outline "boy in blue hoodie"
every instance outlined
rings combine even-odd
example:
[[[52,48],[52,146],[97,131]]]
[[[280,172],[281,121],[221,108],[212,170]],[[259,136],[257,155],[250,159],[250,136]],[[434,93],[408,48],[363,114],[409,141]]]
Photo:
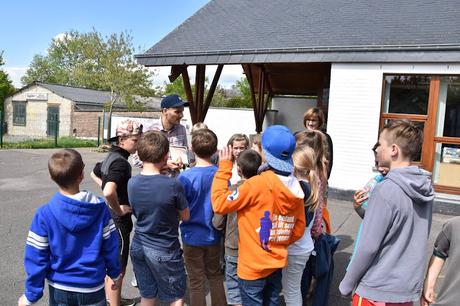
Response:
[[[59,191],[52,198],[49,203],[39,208],[35,214],[28,234],[25,251],[25,268],[27,275],[25,283],[25,291],[18,301],[18,306],[34,304],[43,296],[44,280],[47,279],[49,287],[49,305],[106,305],[104,286],[104,279],[107,274],[114,282],[114,287],[118,287],[121,273],[118,257],[118,237],[115,226],[104,200],[86,191],[80,191],[79,186],[84,177],[83,173],[84,165],[81,155],[73,149],[64,149],[53,154],[48,163],[49,172],[52,179],[59,187]]]
[[[390,165],[390,170],[382,182],[376,185],[371,195],[364,219],[360,242],[353,259],[339,287],[341,294],[346,296],[355,291],[353,298],[353,305],[413,305],[413,301],[418,300],[420,296],[423,283],[423,276],[427,244],[431,223],[434,194],[431,179],[431,174],[411,164],[420,151],[423,139],[423,134],[421,129],[408,120],[394,120],[385,125],[379,137],[379,145],[376,150],[378,162]]]

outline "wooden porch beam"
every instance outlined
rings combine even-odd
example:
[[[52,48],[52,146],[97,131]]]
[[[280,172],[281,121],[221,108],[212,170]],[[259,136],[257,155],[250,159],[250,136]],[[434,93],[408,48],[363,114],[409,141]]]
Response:
[[[204,104],[203,114],[202,121],[203,123],[210,105],[218,82],[223,69],[223,64],[218,65],[218,66],[214,76]]]
[[[187,65],[175,65],[171,66],[171,71],[169,76],[168,74],[168,78],[171,83],[173,82],[181,75],[183,71],[187,69]]]
[[[192,90],[189,77],[187,68],[185,68],[182,72],[183,82],[184,88],[189,104],[189,108],[191,116],[192,122],[196,122],[197,118],[195,118],[196,110],[195,106],[195,102],[193,96]]]
[[[192,120],[194,124],[198,122],[202,122],[203,118],[203,109],[205,85],[205,65],[200,64],[196,66],[195,88],[195,102],[196,110],[195,108],[196,114],[195,121]]]

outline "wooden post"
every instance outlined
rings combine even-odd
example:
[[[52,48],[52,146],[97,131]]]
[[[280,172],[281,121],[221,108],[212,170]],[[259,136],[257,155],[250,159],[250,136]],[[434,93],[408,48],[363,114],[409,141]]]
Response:
[[[196,66],[195,89],[195,102],[196,110],[195,121],[192,120],[194,124],[198,122],[202,122],[203,118],[204,119],[202,115],[203,111],[204,96],[205,86],[205,65],[198,65]]]

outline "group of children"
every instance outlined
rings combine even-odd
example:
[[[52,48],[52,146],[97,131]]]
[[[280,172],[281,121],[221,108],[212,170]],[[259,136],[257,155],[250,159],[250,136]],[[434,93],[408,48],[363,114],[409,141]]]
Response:
[[[113,140],[115,144],[103,162],[95,166],[92,177],[102,189],[106,201],[78,188],[83,176],[83,162],[78,152],[68,148],[53,154],[49,162],[50,177],[58,184],[59,190],[49,203],[36,211],[27,240],[25,255],[26,280],[24,293],[17,305],[31,305],[43,295],[44,279],[48,280],[51,305],[107,305],[107,298],[112,306],[121,304],[121,287],[129,254],[131,259],[143,306],[155,305],[156,299],[183,306],[187,277],[189,281],[190,305],[206,305],[205,281],[208,281],[212,305],[279,305],[281,290],[287,305],[303,305],[301,285],[304,270],[314,249],[314,241],[331,229],[326,203],[328,164],[325,135],[319,131],[303,131],[295,135],[285,126],[275,125],[267,128],[261,137],[253,140],[254,146],[249,150],[249,138],[237,133],[219,153],[216,166],[217,137],[210,129],[202,127],[192,132],[191,150],[195,158],[194,166],[180,173],[177,178],[162,174],[168,162],[169,141],[161,132],[153,131],[142,133],[142,126],[130,120],[121,123]],[[434,194],[429,173],[411,164],[421,145],[422,137],[420,129],[408,121],[397,120],[386,124],[375,148],[377,165],[384,176],[355,194],[355,207],[364,218],[357,247],[339,289],[344,296],[353,294],[353,305],[409,305],[420,296],[423,283],[423,269],[430,226]],[[427,303],[433,302],[434,283],[439,271],[439,257],[444,262],[448,255],[452,232],[459,225],[448,225],[444,230],[446,234],[438,239],[423,299]],[[128,157],[136,152],[143,165],[140,174],[132,177]],[[223,243],[225,251],[225,290],[221,266]],[[131,213],[136,220],[131,246],[130,239],[132,228]]]

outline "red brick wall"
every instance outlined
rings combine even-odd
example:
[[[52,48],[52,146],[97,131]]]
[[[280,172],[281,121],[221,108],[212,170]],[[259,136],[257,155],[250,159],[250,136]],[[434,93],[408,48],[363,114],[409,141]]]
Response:
[[[98,117],[101,117],[101,126],[102,124],[102,112],[73,112],[72,125],[72,130],[75,131],[74,136],[79,137],[88,137],[97,138],[98,134],[97,128],[98,126]],[[136,117],[159,118],[161,113],[159,112],[113,112],[113,115],[131,116]],[[102,132],[102,125],[101,127],[101,134]]]

